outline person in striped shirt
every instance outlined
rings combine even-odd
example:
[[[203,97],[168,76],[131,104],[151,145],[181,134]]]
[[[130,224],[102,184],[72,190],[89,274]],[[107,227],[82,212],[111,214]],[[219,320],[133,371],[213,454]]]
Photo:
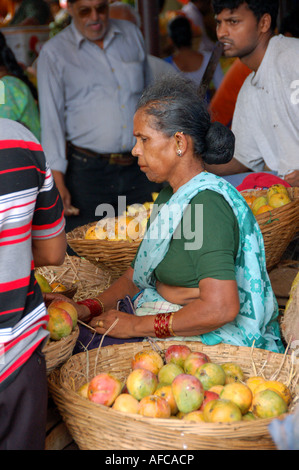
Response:
[[[48,316],[42,293],[35,279],[34,268],[40,266],[63,264],[66,250],[65,222],[62,202],[40,144],[30,131],[15,121],[0,118],[0,414],[1,418],[0,435],[0,450],[43,450],[46,427],[47,397],[47,383],[45,361],[41,351],[48,334],[47,328]]]

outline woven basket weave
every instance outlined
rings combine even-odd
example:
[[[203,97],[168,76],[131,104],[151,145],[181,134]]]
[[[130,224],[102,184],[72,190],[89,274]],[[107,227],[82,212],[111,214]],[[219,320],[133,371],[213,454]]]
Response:
[[[289,244],[293,239],[299,230],[299,188],[294,187],[292,188],[288,188],[289,195],[292,201],[291,203],[256,216],[257,221],[260,227],[263,236],[265,248],[267,269],[269,271],[280,261]],[[265,196],[268,190],[257,191],[259,190],[241,191],[242,196],[250,194],[257,196]]]
[[[124,273],[131,263],[134,258],[141,241],[140,239],[132,241],[120,240],[121,241],[101,240],[89,240],[84,239],[87,229],[95,224],[94,223],[78,227],[71,232],[67,233],[67,241],[69,245],[78,256],[81,256],[88,260],[105,271],[108,272],[112,279],[117,279],[120,275]]]
[[[193,423],[172,419],[145,418],[137,414],[126,414],[89,401],[75,391],[89,379],[100,372],[109,372],[124,381],[130,371],[132,357],[139,351],[152,348],[149,342],[142,342],[111,346],[74,355],[62,367],[59,371],[54,371],[50,376],[48,382],[50,392],[73,438],[81,450],[208,450],[259,450],[276,449],[268,429],[271,419],[259,419],[252,421],[242,421],[231,424]],[[212,361],[220,364],[226,362],[237,362],[243,370],[246,377],[262,373],[267,378],[280,380],[290,386],[294,396],[297,392],[295,386],[298,379],[298,370],[295,376],[290,357],[263,350],[222,344],[215,346],[207,346],[197,342],[188,342],[188,346],[194,351],[201,351],[208,355]],[[170,341],[156,343],[163,349],[173,344],[183,344],[180,342]]]
[[[38,271],[50,282],[55,281],[60,282],[66,286],[70,287],[70,290],[74,289],[75,291],[73,297],[75,301],[81,300],[91,296],[93,297],[107,289],[112,281],[109,274],[85,259],[75,256],[69,256],[67,253],[64,263],[60,266],[51,266],[38,268]],[[64,295],[65,295],[65,292],[60,292]]]
[[[45,356],[47,374],[50,374],[54,370],[59,367],[68,360],[71,356],[76,343],[77,339],[79,335],[79,329],[77,326],[70,335],[59,340],[55,341],[49,340],[43,348],[43,352]]]
[[[281,327],[282,335],[286,342],[292,345],[297,345],[299,340],[299,272],[297,268],[297,273],[295,277],[291,286],[289,299],[288,299],[281,321]]]

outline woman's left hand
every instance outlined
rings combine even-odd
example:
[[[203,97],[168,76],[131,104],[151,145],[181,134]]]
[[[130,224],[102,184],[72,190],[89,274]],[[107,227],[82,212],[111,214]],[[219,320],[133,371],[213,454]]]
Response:
[[[122,339],[135,337],[133,325],[135,320],[136,320],[135,315],[122,312],[118,310],[112,309],[108,311],[103,313],[97,317],[94,317],[89,324],[100,334],[105,334],[110,327],[115,323],[112,329],[109,331],[108,336]]]

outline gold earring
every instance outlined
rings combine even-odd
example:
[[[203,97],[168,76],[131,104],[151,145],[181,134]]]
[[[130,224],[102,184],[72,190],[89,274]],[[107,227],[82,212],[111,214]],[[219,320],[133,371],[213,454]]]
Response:
[[[182,155],[182,151],[179,147],[179,143],[177,140],[177,156],[181,157]],[[178,138],[178,136],[183,134],[183,132],[181,131],[177,131],[174,135],[174,137]]]

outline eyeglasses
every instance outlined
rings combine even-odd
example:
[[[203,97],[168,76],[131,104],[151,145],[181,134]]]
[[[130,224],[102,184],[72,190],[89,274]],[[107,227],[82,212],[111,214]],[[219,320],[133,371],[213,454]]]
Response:
[[[83,7],[79,9],[78,10],[78,16],[82,18],[90,16],[93,10],[95,10],[98,15],[102,15],[107,13],[109,6],[106,2],[105,4],[101,4],[95,7]]]

